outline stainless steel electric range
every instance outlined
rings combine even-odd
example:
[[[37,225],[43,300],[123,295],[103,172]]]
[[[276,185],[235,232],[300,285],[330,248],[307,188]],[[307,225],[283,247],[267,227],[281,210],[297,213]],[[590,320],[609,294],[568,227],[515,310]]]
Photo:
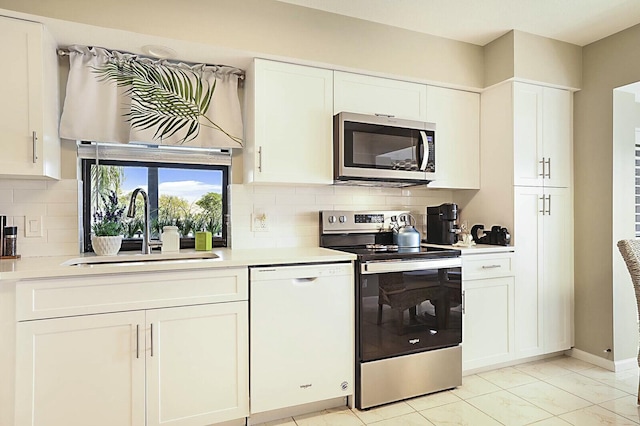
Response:
[[[461,343],[462,339],[462,318],[461,259],[459,250],[428,247],[399,248],[394,243],[392,221],[407,212],[389,211],[320,211],[320,246],[357,254],[355,269],[356,354],[356,408],[363,409],[459,386],[462,381]]]

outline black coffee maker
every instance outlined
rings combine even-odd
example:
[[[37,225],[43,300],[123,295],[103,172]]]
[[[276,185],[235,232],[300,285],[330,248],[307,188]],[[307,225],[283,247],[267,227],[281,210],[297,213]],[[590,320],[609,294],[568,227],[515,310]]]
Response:
[[[437,206],[427,207],[427,235],[426,242],[434,244],[452,245],[456,243],[458,230],[457,226],[458,212],[458,206],[454,203],[447,203]]]

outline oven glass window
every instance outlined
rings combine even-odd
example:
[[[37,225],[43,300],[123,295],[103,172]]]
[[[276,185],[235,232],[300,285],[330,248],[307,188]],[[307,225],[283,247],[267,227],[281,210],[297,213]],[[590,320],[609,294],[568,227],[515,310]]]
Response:
[[[344,159],[346,167],[354,167],[374,169],[400,170],[417,171],[422,160],[422,152],[420,140],[420,132],[416,130],[379,125],[349,122],[344,122]]]
[[[460,268],[428,270],[361,275],[359,290],[360,294],[359,319],[359,353],[361,361],[371,361],[400,355],[458,345],[462,339],[462,318],[461,275]]]

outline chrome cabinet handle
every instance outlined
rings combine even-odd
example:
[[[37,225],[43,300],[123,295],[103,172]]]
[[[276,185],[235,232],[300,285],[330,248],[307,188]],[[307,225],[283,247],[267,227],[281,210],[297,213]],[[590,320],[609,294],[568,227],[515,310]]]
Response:
[[[483,264],[482,269],[490,269],[499,268],[502,266],[498,264],[493,264],[495,265],[484,265]]]
[[[462,313],[464,316],[465,312],[466,305],[465,300],[466,302],[465,295],[465,291],[462,291]]]
[[[139,324],[137,324],[136,327],[136,357],[138,360],[139,356]]]
[[[551,215],[551,195],[548,195],[547,214],[550,215]]]
[[[547,178],[550,179],[551,179],[551,158],[548,158],[547,161]]]
[[[542,210],[540,210],[538,211],[544,215],[546,214],[546,196],[543,195],[539,200],[541,200],[543,204],[542,205]]]
[[[258,171],[261,172],[262,172],[262,147],[261,145],[258,149]]]
[[[545,163],[546,165],[545,157],[543,157],[539,162],[542,166],[542,173],[541,173],[538,175],[544,179],[545,175]]]
[[[151,342],[150,351],[150,355],[152,358],[154,353],[153,349],[154,345],[153,344],[153,323],[151,323],[150,328],[150,344]]]
[[[38,142],[37,132],[33,130],[32,134],[33,154],[33,163],[36,163],[38,159],[37,152],[37,140]]]

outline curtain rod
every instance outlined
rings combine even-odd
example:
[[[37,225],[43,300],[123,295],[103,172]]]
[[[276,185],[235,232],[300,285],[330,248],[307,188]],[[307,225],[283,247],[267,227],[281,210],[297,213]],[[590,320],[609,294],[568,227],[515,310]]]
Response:
[[[189,65],[201,65],[198,63],[187,61],[179,61],[160,58],[156,58],[138,54],[124,51],[118,51],[118,52],[132,55],[159,61],[166,61],[170,63],[183,63]],[[236,69],[238,74],[239,78],[243,80],[245,76],[245,71],[241,69],[234,66],[227,65],[221,64],[211,64],[203,63],[202,65],[214,67],[225,67],[232,68]],[[69,56],[70,52],[68,49],[58,48],[57,53],[58,56]],[[110,52],[114,50],[102,48]]]

